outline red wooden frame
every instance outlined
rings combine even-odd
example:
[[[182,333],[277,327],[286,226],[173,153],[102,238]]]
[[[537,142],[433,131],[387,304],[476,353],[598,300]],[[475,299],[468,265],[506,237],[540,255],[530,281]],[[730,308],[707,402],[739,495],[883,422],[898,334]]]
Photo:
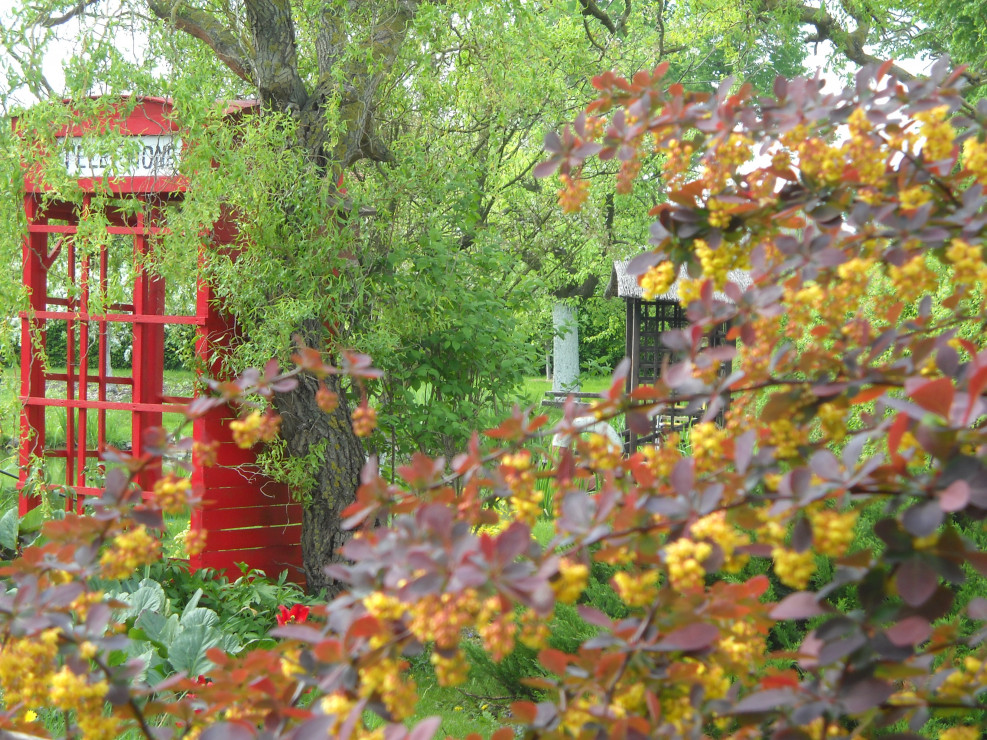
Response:
[[[201,366],[215,374],[221,371],[222,352],[239,337],[235,324],[219,309],[209,286],[196,276],[196,315],[165,314],[166,280],[139,267],[136,257],[153,251],[155,239],[167,228],[163,207],[182,198],[186,183],[181,177],[167,173],[114,178],[80,177],[77,181],[84,194],[81,205],[52,199],[45,185],[29,174],[25,178],[24,205],[29,228],[23,244],[23,278],[29,292],[29,308],[21,313],[21,357],[20,514],[41,503],[29,478],[35,458],[64,458],[64,482],[56,485],[66,493],[66,508],[84,511],[85,497],[100,495],[100,487],[91,483],[91,464],[106,452],[106,411],[124,411],[131,415],[132,455],[144,455],[150,431],[162,425],[162,413],[181,411],[190,399],[163,395],[164,325],[193,324],[197,332],[196,350]],[[193,423],[193,440],[218,443],[218,465],[206,468],[193,459],[192,483],[204,496],[204,504],[191,512],[191,530],[206,530],[206,548],[189,562],[192,568],[232,569],[241,562],[273,575],[288,567],[291,579],[302,581],[300,540],[302,511],[285,486],[265,478],[257,468],[255,451],[236,447],[229,426],[236,414],[229,409],[216,409]],[[105,313],[90,313],[91,291],[106,289],[110,243],[101,244],[98,258],[77,254],[74,237],[83,221],[91,217],[92,196],[98,189],[121,200],[136,199],[142,204],[134,216],[113,208],[105,212],[108,235],[132,237],[135,273],[131,303],[108,305]],[[58,136],[81,136],[107,126],[127,136],[182,134],[166,98],[141,98],[134,101],[122,100],[99,126],[83,122],[63,129]],[[133,327],[132,376],[113,376],[108,373],[108,325],[129,324]],[[54,374],[44,367],[43,354],[49,322],[65,321],[67,341],[66,372]],[[64,413],[65,446],[50,445],[45,415],[50,413]],[[213,226],[213,237],[228,245],[236,239],[236,224],[228,219]],[[163,473],[160,466],[141,472],[137,483],[148,492]],[[108,400],[107,389],[117,384],[131,387],[130,402]],[[240,101],[227,108],[227,115],[237,115],[254,109],[256,102]],[[58,275],[52,268],[62,256],[66,274]],[[90,367],[90,343],[95,345],[96,367]],[[90,411],[95,415],[96,434],[90,435]],[[52,397],[48,391],[64,384],[64,392]],[[52,293],[60,286],[65,297]]]

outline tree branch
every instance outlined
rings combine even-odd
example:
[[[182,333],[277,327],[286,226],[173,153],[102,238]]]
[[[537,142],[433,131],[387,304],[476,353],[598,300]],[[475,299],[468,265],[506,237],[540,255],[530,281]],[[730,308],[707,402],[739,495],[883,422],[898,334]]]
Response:
[[[373,130],[373,119],[379,87],[393,66],[405,38],[409,24],[417,10],[420,0],[397,0],[394,8],[388,15],[373,24],[364,43],[365,53],[348,55],[349,60],[337,79],[345,80],[341,93],[341,117],[346,126],[346,135],[341,137],[334,150],[333,158],[343,169],[364,158],[379,161],[393,161],[393,156]],[[336,73],[329,75],[332,66],[338,63],[337,58],[319,60],[320,70],[326,68],[326,74],[312,98],[316,101],[324,99],[337,91]],[[338,21],[323,14],[323,22]],[[322,32],[333,33],[333,27],[327,26]],[[334,46],[328,45],[325,50],[331,51]]]
[[[856,10],[848,3],[841,3],[842,7],[856,23],[856,27],[852,30],[845,29],[836,18],[826,10],[803,4],[794,4],[789,0],[766,0],[763,5],[764,10],[770,12],[778,10],[797,11],[800,24],[812,26],[816,32],[804,40],[808,43],[826,41],[830,41],[838,51],[851,61],[861,66],[881,64],[884,60],[866,52],[865,47],[870,29],[871,20],[870,16]],[[901,80],[913,80],[915,76],[897,65],[893,65],[891,71]]]
[[[582,9],[581,12],[584,16],[590,16],[595,18],[606,27],[609,32],[613,34],[617,34],[617,27],[608,14],[599,7],[595,0],[578,0]]]
[[[147,0],[147,6],[151,13],[161,20],[190,35],[204,42],[233,73],[243,80],[252,84],[256,82],[251,72],[248,57],[237,36],[211,14],[202,10],[190,7],[179,0]]]
[[[39,22],[41,26],[47,28],[51,28],[65,23],[75,17],[84,13],[86,9],[96,4],[100,0],[78,0],[76,7],[61,16],[54,17],[50,16],[46,17]]]
[[[291,107],[300,110],[306,103],[308,96],[304,83],[298,71],[296,38],[290,0],[243,0],[251,33],[253,37],[253,59],[257,85],[263,102],[284,109]]]

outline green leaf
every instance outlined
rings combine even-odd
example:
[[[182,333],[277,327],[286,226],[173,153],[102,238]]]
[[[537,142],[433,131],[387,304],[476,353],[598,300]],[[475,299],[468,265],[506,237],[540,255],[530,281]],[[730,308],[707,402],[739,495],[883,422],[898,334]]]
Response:
[[[171,644],[179,632],[180,628],[178,616],[173,614],[166,618],[160,613],[153,611],[145,611],[138,616],[134,626],[142,631],[148,640],[163,648],[167,654],[167,646]]]
[[[186,608],[181,618],[180,623],[183,630],[191,628],[206,627],[208,628],[217,627],[219,623],[219,618],[215,611],[201,607],[197,607],[190,610]]]
[[[19,528],[21,533],[30,533],[40,530],[44,520],[44,516],[43,509],[39,506],[26,513],[20,520]]]
[[[221,639],[220,633],[211,627],[195,626],[183,630],[176,638],[170,647],[168,659],[176,671],[184,672],[188,676],[193,677],[207,673],[214,666],[205,656],[207,650],[218,645]]]
[[[203,589],[198,588],[187,603],[183,612],[182,618],[184,621],[185,614],[196,608],[203,594]]]
[[[160,584],[150,579],[143,579],[136,591],[130,594],[121,594],[120,599],[128,604],[128,608],[121,614],[121,622],[132,618],[140,616],[144,611],[162,612],[166,601],[166,596]]]
[[[18,516],[16,507],[7,511],[0,519],[0,546],[10,550],[16,550],[18,543]]]

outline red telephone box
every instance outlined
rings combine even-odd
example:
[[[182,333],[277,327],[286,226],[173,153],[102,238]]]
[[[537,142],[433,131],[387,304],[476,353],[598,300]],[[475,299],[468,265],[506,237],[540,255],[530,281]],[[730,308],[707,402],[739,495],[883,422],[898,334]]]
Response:
[[[99,495],[100,460],[107,449],[107,413],[130,415],[132,455],[144,454],[150,430],[162,426],[164,412],[181,412],[191,398],[164,393],[165,325],[195,325],[197,365],[217,374],[222,351],[237,339],[236,327],[217,305],[206,282],[194,275],[195,313],[167,314],[168,283],[142,266],[167,226],[166,208],[182,200],[187,183],[177,173],[177,163],[187,134],[175,120],[168,99],[146,97],[122,101],[98,124],[138,140],[125,164],[126,175],[107,178],[108,157],[94,156],[82,142],[97,127],[84,121],[58,131],[59,159],[83,191],[82,203],[54,199],[45,185],[29,175],[25,179],[24,204],[29,230],[23,246],[23,280],[29,291],[29,309],[21,313],[21,354],[20,514],[39,504],[36,484],[29,480],[35,459],[64,460],[64,481],[48,484],[65,492],[65,507],[83,511],[86,496]],[[301,508],[285,486],[264,477],[257,468],[255,451],[238,448],[229,427],[235,412],[218,408],[193,423],[193,440],[216,445],[216,464],[205,468],[193,460],[192,484],[203,492],[204,504],[191,512],[191,530],[207,530],[205,551],[191,559],[190,567],[228,569],[240,562],[274,575],[287,568],[293,580],[301,580]],[[107,302],[111,257],[119,263],[121,256],[131,262],[132,292],[123,302]],[[110,331],[130,334],[132,375],[110,373]],[[60,321],[66,338],[65,372],[53,372],[44,361],[45,340]],[[236,224],[228,220],[212,225],[210,249],[222,248],[236,240]],[[138,484],[147,492],[166,471],[159,466],[140,473]],[[97,248],[80,249],[76,236],[82,231],[92,245],[94,222],[102,222]],[[257,109],[254,101],[231,104],[226,113],[233,119]]]

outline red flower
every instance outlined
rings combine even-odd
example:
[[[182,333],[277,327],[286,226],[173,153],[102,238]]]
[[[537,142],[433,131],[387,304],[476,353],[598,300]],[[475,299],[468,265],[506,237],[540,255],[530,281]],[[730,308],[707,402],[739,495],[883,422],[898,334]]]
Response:
[[[276,618],[278,626],[282,626],[292,623],[302,623],[306,622],[310,609],[307,605],[296,604],[289,610],[283,605],[279,605],[279,613]]]

